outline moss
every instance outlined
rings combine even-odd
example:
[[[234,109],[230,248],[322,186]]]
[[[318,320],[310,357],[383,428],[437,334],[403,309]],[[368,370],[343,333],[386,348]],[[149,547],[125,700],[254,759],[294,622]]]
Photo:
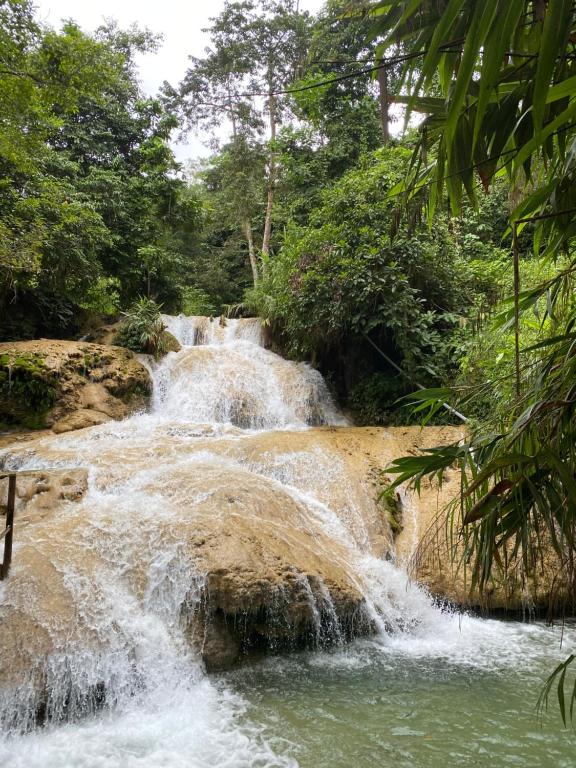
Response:
[[[117,394],[124,403],[128,404],[135,398],[147,398],[151,395],[152,391],[151,385],[144,382],[138,382],[127,388],[121,393]]]
[[[107,355],[92,351],[88,351],[84,353],[81,364],[77,366],[77,370],[82,373],[88,372],[96,368],[102,368],[111,362],[112,358]]]
[[[377,503],[389,522],[394,538],[403,530],[403,509],[402,504],[397,494],[390,490],[390,484],[385,474],[382,470],[373,470],[374,484],[378,488]]]
[[[389,494],[383,494],[380,502],[386,513],[392,532],[395,537],[403,530],[403,521],[402,506],[398,498]]]
[[[18,423],[25,424],[26,419],[30,421],[34,428],[40,428],[44,426],[44,418],[47,412],[54,404],[58,395],[58,381],[56,373],[46,367],[43,357],[37,353],[25,353],[8,352],[0,354],[0,414],[9,424]]]
[[[84,355],[84,367],[89,370],[101,364],[102,359],[100,355],[96,354],[88,354],[88,353]]]
[[[177,339],[168,331],[164,331],[163,335],[163,340],[162,345],[166,353],[171,352],[177,352],[181,350],[181,346]]]
[[[47,425],[46,420],[47,412],[39,414],[31,414],[22,418],[21,422],[20,422],[23,427],[30,430],[39,430],[46,429]]]

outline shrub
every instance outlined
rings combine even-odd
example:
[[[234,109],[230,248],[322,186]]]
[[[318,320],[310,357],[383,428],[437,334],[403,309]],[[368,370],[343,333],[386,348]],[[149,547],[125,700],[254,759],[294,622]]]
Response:
[[[158,359],[168,352],[166,328],[161,315],[161,306],[152,300],[141,296],[124,315],[124,320],[114,340],[115,343],[137,352],[151,354]]]

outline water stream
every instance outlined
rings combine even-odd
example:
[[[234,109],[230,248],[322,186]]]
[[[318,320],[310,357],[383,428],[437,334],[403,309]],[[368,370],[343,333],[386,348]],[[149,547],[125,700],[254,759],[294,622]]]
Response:
[[[371,492],[354,480],[358,457],[334,446],[347,427],[320,375],[309,366],[287,361],[263,348],[259,322],[166,317],[166,323],[184,347],[151,367],[155,391],[150,411],[76,433],[46,437],[3,452],[7,467],[88,467],[88,489],[81,501],[62,505],[57,539],[50,516],[38,512],[18,533],[11,579],[0,584],[0,716],[4,725],[0,746],[0,766],[31,768],[185,768],[267,768],[287,766],[306,768],[445,768],[449,766],[510,766],[560,768],[576,765],[574,732],[561,730],[557,714],[546,717],[542,728],[534,710],[539,687],[557,658],[562,659],[576,639],[575,629],[477,619],[441,610],[383,553],[385,534],[377,528]],[[238,503],[237,525],[247,524],[240,489],[279,506],[276,540],[290,542],[289,514],[298,516],[297,527],[312,531],[320,556],[329,555],[363,596],[366,611],[378,632],[346,645],[326,587],[307,583],[318,648],[252,658],[232,671],[209,676],[181,618],[201,604],[207,570],[186,544],[194,530],[221,513],[223,501]],[[37,726],[39,706],[49,721]],[[270,521],[255,517],[256,528]]]

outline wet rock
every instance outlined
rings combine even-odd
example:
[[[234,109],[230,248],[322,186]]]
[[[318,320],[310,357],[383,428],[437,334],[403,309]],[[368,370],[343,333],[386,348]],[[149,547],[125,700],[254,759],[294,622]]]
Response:
[[[83,342],[48,340],[0,343],[0,419],[12,425],[37,429],[48,427],[59,433],[96,425],[112,419],[121,419],[146,405],[151,391],[150,377],[146,369],[129,350]]]
[[[471,580],[471,564],[464,566],[465,558],[464,545],[459,537],[457,512],[452,535],[450,525],[447,526],[447,507],[461,491],[460,474],[453,470],[446,472],[441,489],[436,482],[423,482],[419,497],[403,515],[404,528],[395,540],[399,558],[407,563],[413,577],[425,586],[439,602],[491,616],[529,617],[538,616],[572,615],[576,602],[575,585],[568,580],[567,572],[550,546],[546,547],[546,532],[539,533],[543,548],[543,557],[531,573],[527,574],[521,556],[514,554],[512,542],[508,551],[508,570],[504,573],[495,562],[491,579],[481,593]],[[414,449],[432,447],[424,434],[424,439]]]
[[[108,324],[91,330],[87,340],[103,345],[113,346],[118,344],[117,336],[122,327],[122,320],[114,323]],[[161,346],[165,351],[165,353],[173,352],[177,352],[181,350],[181,345],[173,334],[167,330],[162,333],[161,342]]]
[[[63,502],[79,502],[85,495],[88,485],[88,472],[84,469],[65,469],[61,470],[26,470],[17,475],[15,510],[15,541],[18,542],[23,529],[42,520],[55,509],[61,509]],[[5,514],[8,494],[8,477],[0,479],[0,514]]]
[[[94,426],[105,423],[111,420],[111,417],[99,411],[82,408],[71,413],[54,423],[52,427],[53,432],[58,434]]]
[[[213,613],[208,620],[202,612],[197,618],[196,631],[191,634],[191,642],[200,652],[206,668],[208,672],[216,672],[228,669],[237,662],[241,654],[241,645],[234,631],[234,627],[222,613]]]
[[[168,331],[164,331],[162,335],[162,345],[166,352],[179,352],[182,348],[180,344],[174,335]]]

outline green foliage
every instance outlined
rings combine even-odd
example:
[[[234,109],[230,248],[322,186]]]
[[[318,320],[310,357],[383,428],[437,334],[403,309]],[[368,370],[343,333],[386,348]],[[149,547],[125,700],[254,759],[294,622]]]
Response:
[[[161,307],[153,301],[145,297],[140,297],[124,315],[124,320],[114,340],[115,344],[126,347],[134,351],[153,355],[157,359],[163,356],[168,350],[166,335],[166,328],[161,315]]]
[[[458,315],[469,301],[465,284],[467,270],[445,221],[439,217],[433,230],[401,228],[394,233],[396,221],[388,193],[404,172],[410,152],[402,148],[389,148],[366,159],[359,169],[348,172],[338,182],[324,190],[321,205],[311,213],[309,227],[291,227],[287,232],[282,250],[270,264],[268,273],[249,300],[259,313],[273,322],[281,324],[295,353],[311,353],[339,343],[347,336],[375,335],[411,374],[426,377],[442,375],[448,353],[443,336],[458,323]]]
[[[443,470],[457,463],[464,491],[458,507],[452,510],[472,570],[473,584],[484,590],[494,570],[511,579],[509,553],[519,560],[523,574],[533,574],[550,551],[560,562],[559,580],[566,582],[569,596],[574,596],[576,580],[574,561],[576,522],[576,392],[574,276],[576,272],[573,246],[576,232],[574,174],[576,132],[575,59],[576,10],[572,2],[444,0],[431,4],[424,0],[397,0],[373,4],[374,34],[383,37],[383,52],[401,39],[410,55],[405,74],[408,106],[427,115],[409,175],[401,186],[406,198],[425,186],[428,191],[428,207],[431,215],[446,189],[454,211],[460,210],[464,194],[475,202],[477,175],[485,189],[504,171],[511,181],[513,206],[509,224],[516,234],[533,225],[534,256],[544,259],[543,275],[537,285],[515,285],[515,295],[501,313],[500,329],[514,332],[514,368],[502,371],[509,398],[496,403],[496,418],[483,420],[468,436],[465,445],[442,446],[417,457],[398,459],[389,470],[398,474],[397,482],[413,481],[417,487],[428,474],[442,478]],[[544,703],[556,682],[561,716],[566,723],[565,676],[573,655],[551,675],[543,693]],[[526,327],[527,312],[536,313],[539,324]],[[570,697],[570,718],[576,699],[576,686]],[[422,160],[433,146],[433,162]],[[433,93],[438,79],[442,96]],[[502,384],[493,394],[504,396]],[[431,409],[437,397],[430,395]]]
[[[120,308],[120,294],[121,284],[119,279],[115,277],[99,277],[93,285],[89,287],[83,299],[79,302],[79,306],[88,312],[108,316],[112,316],[117,314]]]
[[[374,19],[372,36],[382,38],[381,53],[393,52],[400,39],[407,54],[403,82],[409,94],[403,99],[410,109],[426,114],[419,144],[403,188],[411,192],[429,184],[429,208],[431,216],[445,189],[455,211],[460,209],[464,195],[475,201],[477,176],[486,190],[497,175],[508,174],[512,185],[524,185],[523,195],[511,215],[512,222],[543,213],[573,211],[575,204],[573,179],[574,165],[576,64],[573,57],[576,28],[576,11],[569,0],[547,3],[530,0],[456,0],[445,0],[432,4],[425,0],[383,0],[370,4]],[[537,222],[539,244],[545,238],[549,254],[554,254],[575,233],[569,212],[567,217],[553,217]],[[423,160],[433,147],[434,161]]]
[[[189,316],[199,315],[210,316],[214,316],[219,314],[219,308],[215,307],[209,294],[200,288],[190,287],[183,288],[182,303],[182,313]]]
[[[45,308],[51,302],[74,314],[81,307],[115,311],[145,291],[177,307],[193,230],[199,224],[199,203],[190,200],[167,142],[176,122],[157,100],[141,97],[134,64],[135,54],[155,48],[156,40],[150,33],[134,29],[122,31],[110,23],[88,36],[70,21],[58,32],[35,22],[33,6],[23,0],[8,0],[0,5],[0,57],[3,64],[0,82],[0,336],[67,335],[74,332],[73,322],[58,322],[58,311],[47,318]]]
[[[407,393],[409,386],[406,380],[399,375],[395,376],[389,373],[381,373],[375,372],[361,379],[352,389],[348,398],[348,406],[353,409],[356,420],[359,424],[373,425],[384,424],[388,425],[396,421],[405,425],[407,419],[405,410],[398,408],[398,400]]]
[[[576,658],[576,654],[570,654],[564,662],[560,663],[548,678],[542,691],[538,701],[538,708],[541,714],[548,707],[549,701],[552,690],[556,684],[557,697],[560,713],[565,727],[567,725],[568,719],[573,720],[576,703],[576,680],[574,680],[571,690],[568,686],[566,678],[567,674],[570,670]]]
[[[14,423],[22,423],[33,428],[40,428],[44,426],[43,416],[52,406],[56,399],[58,391],[58,385],[55,372],[47,368],[42,357],[35,353],[13,353],[8,352],[0,354],[0,399],[3,404],[3,412],[11,415]]]
[[[221,13],[210,21],[211,44],[203,58],[191,57],[191,64],[178,90],[166,85],[165,94],[168,103],[177,105],[188,127],[202,127],[210,132],[214,148],[219,144],[218,134],[224,119],[230,122],[231,135],[222,152],[213,160],[211,169],[220,177],[220,185],[212,202],[221,213],[232,236],[243,241],[254,284],[259,281],[260,255],[269,256],[275,193],[279,174],[277,132],[289,112],[289,101],[283,93],[293,81],[305,58],[309,33],[310,19],[295,0],[245,0],[234,2],[226,1]],[[262,237],[261,248],[255,245],[255,230]]]

